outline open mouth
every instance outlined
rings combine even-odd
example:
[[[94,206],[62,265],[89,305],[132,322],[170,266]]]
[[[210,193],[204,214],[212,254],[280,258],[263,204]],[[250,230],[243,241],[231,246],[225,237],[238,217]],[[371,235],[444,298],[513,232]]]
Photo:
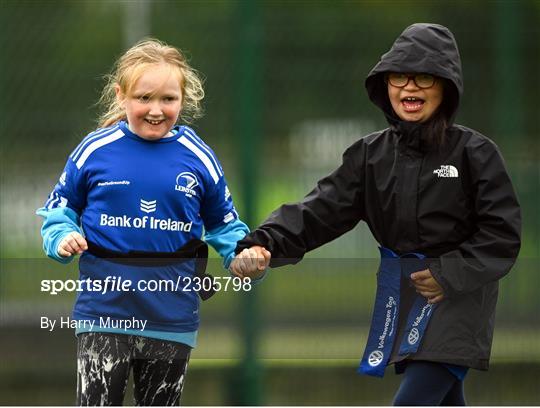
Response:
[[[145,119],[146,122],[152,125],[157,125],[161,124],[164,120],[155,120]]]
[[[406,97],[401,100],[401,102],[406,112],[415,112],[421,110],[425,102],[423,99],[415,97]]]

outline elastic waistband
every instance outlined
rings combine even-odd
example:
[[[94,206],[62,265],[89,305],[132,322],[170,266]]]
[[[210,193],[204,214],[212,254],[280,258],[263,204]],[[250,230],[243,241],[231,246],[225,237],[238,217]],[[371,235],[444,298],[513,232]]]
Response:
[[[193,239],[174,252],[156,252],[133,250],[126,252],[120,252],[104,248],[88,240],[88,253],[100,258],[106,259],[112,262],[128,265],[139,266],[163,266],[172,265],[191,260],[196,260],[197,264],[204,261],[204,265],[203,272],[206,268],[206,261],[208,257],[208,248],[206,243],[198,239]]]
[[[102,247],[88,240],[88,253],[98,258],[105,259],[108,261],[124,265],[146,267],[155,267],[177,265],[184,262],[193,261],[195,264],[194,275],[202,279],[207,278],[213,281],[213,277],[206,273],[208,254],[208,247],[206,243],[198,239],[193,239],[174,252],[154,252],[133,250],[125,253],[111,250]],[[202,300],[207,300],[216,293],[213,285],[208,289],[202,287],[198,292]]]

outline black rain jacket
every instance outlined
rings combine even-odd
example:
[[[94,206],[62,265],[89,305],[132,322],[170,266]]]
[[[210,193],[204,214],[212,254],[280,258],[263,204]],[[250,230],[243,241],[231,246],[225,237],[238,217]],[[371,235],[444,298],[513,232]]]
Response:
[[[369,74],[365,83],[371,101],[383,111],[390,126],[361,139],[345,151],[342,165],[330,175],[319,181],[316,187],[299,203],[283,205],[255,230],[238,243],[236,253],[253,245],[262,245],[272,253],[271,267],[298,262],[306,252],[318,247],[349,231],[361,220],[366,222],[379,244],[401,254],[413,251],[423,253],[429,257],[429,267],[434,277],[444,290],[445,299],[436,307],[417,354],[397,357],[396,349],[401,342],[407,315],[415,293],[411,286],[402,284],[400,318],[391,363],[405,358],[454,364],[481,369],[488,369],[498,291],[498,280],[509,272],[519,252],[521,224],[520,208],[499,149],[490,139],[471,129],[453,123],[463,89],[460,57],[454,37],[447,28],[433,24],[414,24],[405,30]],[[429,73],[445,79],[443,107],[448,122],[443,145],[435,147],[426,141],[427,124],[400,121],[393,111],[388,98],[385,73],[393,71],[411,73]]]

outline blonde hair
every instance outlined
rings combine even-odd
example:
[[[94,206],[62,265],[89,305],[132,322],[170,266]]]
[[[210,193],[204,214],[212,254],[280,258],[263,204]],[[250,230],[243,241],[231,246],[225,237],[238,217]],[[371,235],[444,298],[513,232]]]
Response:
[[[103,113],[98,117],[99,127],[107,127],[121,120],[126,120],[126,114],[118,100],[115,89],[118,84],[123,94],[128,94],[137,81],[149,66],[165,63],[178,70],[182,97],[182,104],[181,117],[184,122],[189,123],[203,115],[201,101],[204,97],[203,82],[197,71],[190,66],[181,51],[156,39],[149,38],[139,42],[125,52],[116,62],[111,73],[105,76],[107,82],[97,104],[103,107]]]

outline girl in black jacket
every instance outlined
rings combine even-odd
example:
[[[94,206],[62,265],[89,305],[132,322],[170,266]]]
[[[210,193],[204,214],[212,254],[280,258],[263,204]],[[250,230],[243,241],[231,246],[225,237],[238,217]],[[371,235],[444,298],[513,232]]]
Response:
[[[394,400],[394,405],[464,405],[463,380],[469,368],[486,370],[489,364],[499,279],[509,272],[519,252],[521,221],[519,205],[499,150],[490,139],[471,129],[453,123],[463,90],[460,57],[454,37],[447,28],[434,24],[413,24],[404,31],[369,74],[365,82],[369,97],[385,114],[390,127],[361,138],[344,153],[342,165],[319,183],[300,203],[283,205],[255,230],[238,243],[236,251],[241,262],[237,262],[233,272],[242,276],[259,277],[268,263],[272,266],[298,262],[307,252],[349,231],[361,220],[366,222],[381,247],[381,265],[379,269],[377,296],[368,343],[359,371],[381,377],[387,364],[396,364],[396,372],[404,372],[404,378]]]

